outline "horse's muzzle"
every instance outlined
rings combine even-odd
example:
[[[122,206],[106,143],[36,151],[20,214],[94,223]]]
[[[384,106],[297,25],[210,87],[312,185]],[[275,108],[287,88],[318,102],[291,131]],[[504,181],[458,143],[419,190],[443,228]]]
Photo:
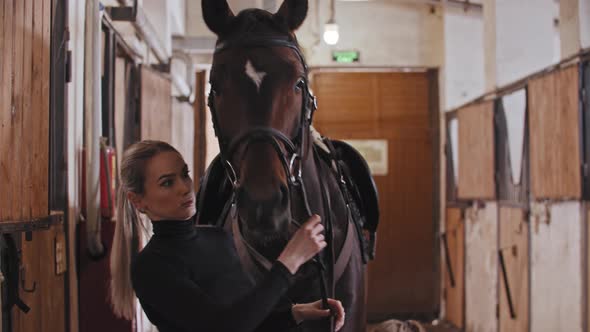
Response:
[[[266,199],[256,199],[247,188],[243,187],[239,188],[237,194],[237,205],[240,218],[245,222],[245,226],[251,229],[255,229],[261,233],[282,233],[288,230],[288,224],[290,219],[289,198],[289,192],[287,187],[281,184],[278,189],[273,191],[272,195],[265,195]]]

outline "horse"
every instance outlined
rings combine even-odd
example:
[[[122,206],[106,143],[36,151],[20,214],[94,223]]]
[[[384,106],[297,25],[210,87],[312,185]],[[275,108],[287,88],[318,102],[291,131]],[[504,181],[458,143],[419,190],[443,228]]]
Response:
[[[378,215],[375,186],[370,174],[354,185],[355,168],[368,173],[366,163],[354,149],[342,142],[322,138],[311,126],[316,103],[309,87],[308,68],[294,33],[307,17],[308,0],[285,0],[274,15],[262,9],[247,9],[234,16],[226,0],[202,0],[203,21],[218,36],[210,76],[211,90],[208,101],[220,151],[201,180],[197,202],[197,223],[202,224],[217,224],[231,232],[244,268],[254,281],[259,280],[270,267],[299,225],[313,213],[321,216],[329,246],[311,263],[304,265],[295,276],[295,281],[281,305],[314,301],[321,297],[334,297],[342,302],[346,312],[346,319],[342,331],[347,332],[365,331],[365,274],[367,255],[374,251],[374,242],[367,248],[362,228],[367,214]],[[304,322],[296,329],[303,332],[332,331],[333,321]],[[373,191],[372,201],[363,200],[360,188],[367,183]]]

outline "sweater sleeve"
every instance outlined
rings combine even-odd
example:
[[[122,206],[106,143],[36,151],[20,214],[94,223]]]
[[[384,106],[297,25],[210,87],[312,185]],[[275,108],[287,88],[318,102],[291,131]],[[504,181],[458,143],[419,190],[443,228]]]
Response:
[[[265,278],[246,294],[228,306],[221,306],[215,303],[198,285],[188,278],[186,274],[181,271],[175,271],[174,266],[161,257],[150,260],[148,264],[139,260],[132,267],[132,278],[133,286],[137,296],[143,305],[147,305],[161,317],[170,323],[178,327],[181,331],[242,332],[254,331],[267,318],[271,319],[268,324],[280,316],[270,315],[275,306],[288,289],[292,280],[292,276],[286,267],[277,261]],[[288,325],[284,321],[282,326]]]

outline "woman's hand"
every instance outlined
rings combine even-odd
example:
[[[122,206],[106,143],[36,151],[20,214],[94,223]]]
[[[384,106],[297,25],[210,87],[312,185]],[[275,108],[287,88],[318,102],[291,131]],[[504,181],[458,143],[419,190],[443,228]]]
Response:
[[[288,243],[278,258],[279,261],[293,274],[295,274],[301,265],[302,265],[322,250],[327,245],[323,233],[324,228],[321,222],[321,218],[317,215],[313,215],[309,220],[300,227]]]
[[[341,301],[329,298],[328,303],[330,309],[322,309],[322,301],[320,300],[312,303],[296,304],[292,307],[292,314],[294,319],[298,324],[306,320],[315,320],[330,316],[331,312],[335,315],[335,331],[339,331],[344,324],[345,318],[345,313]]]

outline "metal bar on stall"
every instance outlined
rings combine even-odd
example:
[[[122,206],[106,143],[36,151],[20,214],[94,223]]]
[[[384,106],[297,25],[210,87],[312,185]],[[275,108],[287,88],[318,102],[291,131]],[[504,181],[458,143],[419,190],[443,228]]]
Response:
[[[0,234],[4,233],[25,232],[30,232],[40,230],[47,230],[53,225],[63,224],[64,218],[64,213],[60,211],[58,212],[53,212],[48,216],[40,218],[35,218],[27,220],[12,221],[10,220],[0,222]]]

